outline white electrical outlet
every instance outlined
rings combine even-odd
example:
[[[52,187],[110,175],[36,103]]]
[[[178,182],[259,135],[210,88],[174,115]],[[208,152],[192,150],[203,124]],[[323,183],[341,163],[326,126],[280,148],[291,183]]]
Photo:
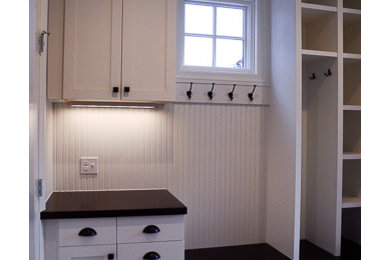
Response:
[[[80,160],[80,174],[83,175],[96,175],[98,172],[98,157],[81,157]]]

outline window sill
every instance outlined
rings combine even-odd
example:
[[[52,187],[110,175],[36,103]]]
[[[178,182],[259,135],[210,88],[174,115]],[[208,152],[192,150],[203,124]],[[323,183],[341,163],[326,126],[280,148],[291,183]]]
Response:
[[[262,86],[269,86],[269,82],[266,81],[260,78],[259,74],[254,74],[247,71],[243,72],[237,72],[233,73],[225,72],[203,72],[185,71],[181,71],[176,73],[176,82],[191,82],[195,83],[200,82],[205,83],[209,82],[211,83],[213,82],[217,84],[219,83],[228,84],[250,84]]]

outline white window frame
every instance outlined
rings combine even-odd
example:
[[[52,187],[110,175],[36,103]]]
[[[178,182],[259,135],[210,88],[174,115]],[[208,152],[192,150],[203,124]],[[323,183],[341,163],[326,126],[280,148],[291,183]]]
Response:
[[[258,24],[257,20],[258,12],[258,0],[178,0],[177,41],[177,79],[196,79],[237,80],[237,77],[241,78],[241,81],[259,81],[258,50]],[[244,38],[244,50],[245,54],[243,58],[246,59],[244,68],[230,68],[214,67],[188,66],[184,65],[184,36],[188,34],[184,32],[184,9],[185,3],[191,3],[203,5],[208,5],[224,7],[241,8],[246,8],[246,17],[243,40]],[[216,36],[214,31],[214,35],[207,36],[214,39],[221,38],[233,39],[238,37],[226,37]],[[215,63],[215,41],[213,47],[213,66]],[[214,13],[214,19],[216,18]]]

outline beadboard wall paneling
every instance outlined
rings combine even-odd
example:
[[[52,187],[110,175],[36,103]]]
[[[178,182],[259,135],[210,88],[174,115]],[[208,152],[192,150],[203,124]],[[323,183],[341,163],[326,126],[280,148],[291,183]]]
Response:
[[[264,151],[264,108],[256,106],[237,106],[194,104],[167,104],[160,110],[101,108],[69,108],[63,104],[56,104],[54,112],[55,162],[54,186],[56,191],[156,188],[167,188],[188,206],[188,214],[186,220],[186,249],[258,243],[265,242],[265,172]],[[83,156],[98,156],[99,172],[97,176],[80,176],[79,159]]]

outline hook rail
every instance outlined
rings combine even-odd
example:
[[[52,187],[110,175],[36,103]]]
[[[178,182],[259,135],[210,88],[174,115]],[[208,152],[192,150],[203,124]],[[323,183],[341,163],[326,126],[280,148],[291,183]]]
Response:
[[[217,87],[218,86],[229,86],[236,85],[238,87],[252,87],[252,89],[254,85],[252,84],[246,84],[234,83],[236,84],[228,83],[215,83],[213,84]],[[192,83],[194,85],[212,85],[213,83],[214,82],[201,82],[179,81],[181,82],[176,82],[176,84],[190,84]],[[268,86],[258,85],[256,86],[259,87],[266,87]]]
[[[232,103],[235,98],[239,98],[236,100],[240,100],[239,103],[243,102],[242,96],[240,99],[241,94],[242,95],[246,95],[250,102],[254,102],[255,98],[256,98],[254,94],[255,91],[257,87],[267,87],[265,86],[243,84],[233,83],[235,84],[208,82],[210,83],[202,82],[194,82],[190,81],[192,82],[177,82],[175,83],[182,84],[189,84],[189,86],[185,92],[184,92],[188,99],[186,100],[192,100],[193,94],[193,89],[194,85],[211,85],[211,89],[205,93],[205,94],[211,102],[212,101],[214,100],[216,96],[215,88],[218,84],[220,86],[218,87],[227,86],[232,86],[232,87],[231,91],[226,93],[225,95],[229,98]],[[237,91],[237,86],[246,87],[251,87],[253,91],[247,92],[246,91],[247,94],[242,93],[242,91]],[[220,99],[218,99],[217,102],[220,102]],[[236,91],[239,93],[235,94],[235,92]]]

